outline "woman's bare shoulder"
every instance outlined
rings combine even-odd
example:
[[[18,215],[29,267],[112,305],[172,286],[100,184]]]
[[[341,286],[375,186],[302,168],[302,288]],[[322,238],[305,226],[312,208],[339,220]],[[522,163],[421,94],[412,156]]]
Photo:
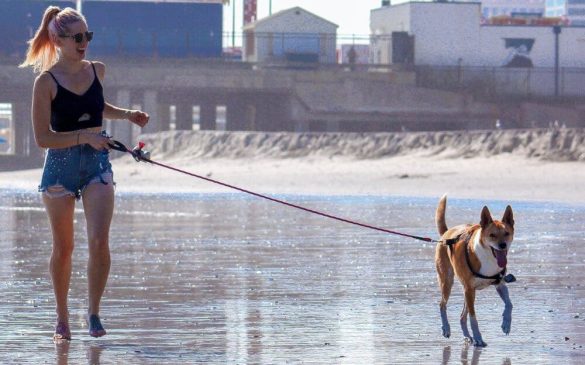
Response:
[[[97,61],[92,61],[92,63],[94,66],[96,70],[96,74],[97,73],[100,80],[103,80],[105,75],[106,70],[106,66],[103,62]]]
[[[43,71],[45,72],[42,72],[36,77],[34,85],[35,85],[35,88],[46,89],[44,88],[50,89],[54,83],[53,77],[47,71]]]

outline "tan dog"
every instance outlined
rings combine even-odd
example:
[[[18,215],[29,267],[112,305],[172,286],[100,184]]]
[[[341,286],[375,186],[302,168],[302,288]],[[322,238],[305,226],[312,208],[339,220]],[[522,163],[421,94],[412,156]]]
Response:
[[[494,284],[498,293],[505,304],[503,315],[502,329],[505,334],[509,334],[511,326],[511,317],[512,307],[506,283],[515,281],[513,275],[506,275],[507,254],[514,237],[514,224],[512,208],[508,205],[501,221],[493,220],[487,207],[482,208],[480,224],[470,225],[458,225],[448,230],[445,219],[446,196],[443,196],[439,202],[435,218],[437,228],[442,237],[436,248],[435,262],[438,275],[438,280],[442,293],[440,308],[443,336],[449,338],[451,333],[446,310],[448,301],[454,281],[454,274],[458,277],[464,288],[465,301],[460,320],[461,327],[465,338],[477,346],[481,347],[486,346],[478,327],[474,305],[476,290],[480,290]],[[467,327],[467,314],[470,318],[472,337]]]

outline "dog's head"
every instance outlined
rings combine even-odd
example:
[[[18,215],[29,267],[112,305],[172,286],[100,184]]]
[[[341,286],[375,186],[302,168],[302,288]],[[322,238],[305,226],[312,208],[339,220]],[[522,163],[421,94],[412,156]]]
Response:
[[[498,266],[502,268],[506,267],[507,261],[507,254],[513,240],[514,234],[514,222],[512,208],[508,205],[501,221],[495,220],[493,219],[489,210],[485,205],[482,211],[480,224],[481,228],[481,243],[486,250],[491,250],[492,253],[497,261]]]

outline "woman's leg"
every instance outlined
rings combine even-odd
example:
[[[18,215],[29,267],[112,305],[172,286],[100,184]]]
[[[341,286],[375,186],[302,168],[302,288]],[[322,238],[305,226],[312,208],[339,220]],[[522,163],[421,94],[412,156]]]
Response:
[[[82,194],[83,202],[87,225],[87,230],[89,249],[89,257],[87,270],[89,302],[88,314],[90,318],[90,324],[91,325],[91,315],[99,315],[100,303],[108,278],[110,267],[109,234],[110,224],[112,219],[114,204],[114,188],[112,183],[104,184],[98,182],[88,185],[84,190]],[[92,333],[92,326],[89,333],[98,337],[105,334],[103,329],[99,332]]]
[[[56,302],[57,321],[68,325],[68,311],[67,300],[70,283],[71,271],[72,254],[74,246],[73,222],[75,205],[75,200],[74,196],[50,197],[43,193],[43,200],[49,219],[52,231],[53,241],[52,251],[50,261],[50,271]]]

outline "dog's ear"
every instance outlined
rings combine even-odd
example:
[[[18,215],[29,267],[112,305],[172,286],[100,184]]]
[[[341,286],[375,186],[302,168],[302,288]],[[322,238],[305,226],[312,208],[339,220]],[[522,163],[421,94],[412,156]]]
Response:
[[[487,206],[484,206],[481,213],[481,219],[480,224],[482,228],[484,228],[488,225],[492,223],[493,221],[491,214]]]
[[[506,208],[505,212],[502,219],[502,222],[511,226],[512,228],[514,225],[513,212],[511,206],[508,205]]]

